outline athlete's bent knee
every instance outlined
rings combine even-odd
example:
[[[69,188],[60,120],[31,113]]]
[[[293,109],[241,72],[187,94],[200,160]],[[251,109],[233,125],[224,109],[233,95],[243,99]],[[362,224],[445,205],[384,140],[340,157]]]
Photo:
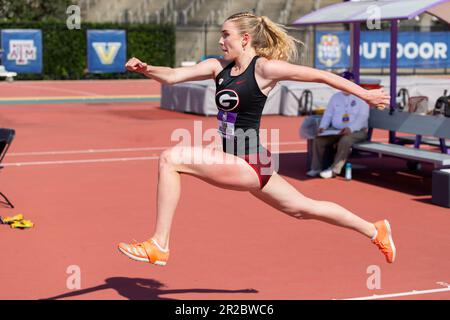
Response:
[[[170,168],[174,166],[176,162],[176,156],[174,148],[170,148],[165,150],[161,153],[161,154],[159,158],[159,168],[160,170]]]
[[[172,147],[163,151],[160,156],[159,163],[159,170],[171,170],[176,171],[180,173],[188,173],[193,171],[188,167],[193,164],[192,159],[194,154],[193,150],[189,148],[177,147]]]

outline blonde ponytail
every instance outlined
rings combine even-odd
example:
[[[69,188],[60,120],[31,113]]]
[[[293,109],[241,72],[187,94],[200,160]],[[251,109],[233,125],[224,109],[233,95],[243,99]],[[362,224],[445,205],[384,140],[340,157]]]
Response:
[[[287,34],[285,27],[279,24],[275,23],[266,16],[257,16],[248,12],[234,14],[225,20],[228,21],[233,21],[241,34],[249,33],[253,39],[251,44],[255,49],[257,55],[270,59],[289,61],[296,61],[298,57],[298,52],[296,43],[302,43],[293,37]]]

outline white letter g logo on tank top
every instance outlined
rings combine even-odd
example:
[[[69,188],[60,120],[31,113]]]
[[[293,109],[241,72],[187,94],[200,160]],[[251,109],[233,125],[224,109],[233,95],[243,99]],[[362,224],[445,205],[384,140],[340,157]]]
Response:
[[[239,103],[239,97],[235,90],[225,89],[218,92],[215,99],[217,107],[221,110],[226,111],[230,111],[238,107]]]

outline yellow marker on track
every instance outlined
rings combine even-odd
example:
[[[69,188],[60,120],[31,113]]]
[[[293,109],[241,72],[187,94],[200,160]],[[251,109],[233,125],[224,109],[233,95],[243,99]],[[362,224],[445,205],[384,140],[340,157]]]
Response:
[[[1,219],[2,224],[11,224],[15,222],[23,220],[24,218],[22,214],[18,214],[12,217],[8,217],[2,218]]]
[[[16,229],[25,229],[32,228],[34,225],[34,223],[29,220],[22,220],[20,221],[16,221],[11,224],[10,225],[11,228]]]
[[[6,224],[10,225],[11,228],[16,229],[26,229],[34,227],[34,223],[32,221],[28,220],[24,220],[24,216],[22,214],[18,214],[11,217],[6,217],[4,218],[0,217],[0,224]]]

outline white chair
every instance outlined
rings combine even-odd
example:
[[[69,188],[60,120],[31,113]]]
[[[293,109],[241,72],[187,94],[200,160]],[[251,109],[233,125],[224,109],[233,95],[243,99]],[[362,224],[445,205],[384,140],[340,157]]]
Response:
[[[0,77],[5,77],[7,81],[13,81],[15,76],[17,76],[17,73],[15,72],[10,72],[5,69],[5,67],[6,66],[0,65]]]

